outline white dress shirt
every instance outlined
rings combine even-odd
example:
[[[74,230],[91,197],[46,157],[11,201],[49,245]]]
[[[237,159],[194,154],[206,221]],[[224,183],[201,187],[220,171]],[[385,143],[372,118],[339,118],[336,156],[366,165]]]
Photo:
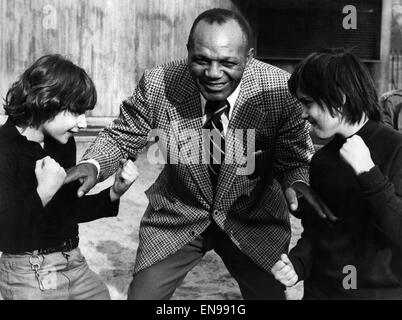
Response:
[[[234,92],[227,98],[227,100],[229,104],[229,112],[227,116],[225,112],[221,115],[221,119],[223,126],[224,135],[226,135],[229,123],[229,119],[230,120],[232,116],[235,103],[239,95],[240,91],[240,83],[236,88]],[[205,113],[205,106],[207,101],[202,94],[200,94],[201,98],[201,103],[203,118],[203,124],[205,124],[207,117]]]

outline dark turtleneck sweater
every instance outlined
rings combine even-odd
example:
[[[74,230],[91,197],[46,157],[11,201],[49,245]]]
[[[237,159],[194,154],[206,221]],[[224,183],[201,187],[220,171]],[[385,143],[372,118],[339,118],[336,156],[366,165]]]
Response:
[[[109,188],[97,194],[77,199],[76,193],[79,186],[78,182],[62,186],[44,209],[41,200],[36,191],[37,182],[34,170],[36,161],[49,155],[60,164],[66,170],[76,164],[76,145],[72,137],[65,146],[50,138],[45,140],[44,149],[38,143],[28,140],[20,134],[9,119],[0,129],[0,251],[12,254],[60,246],[66,240],[78,236],[78,223],[90,221],[104,217],[114,216],[118,215],[119,201],[110,202]]]
[[[304,281],[305,299],[402,299],[402,135],[397,131],[369,120],[356,134],[362,138],[369,149],[375,166],[370,171],[357,176],[351,167],[340,158],[339,151],[346,141],[343,137],[337,136],[315,154],[312,159],[310,170],[310,185],[339,220],[333,223],[321,218],[308,207],[302,214],[303,234],[297,245],[290,251],[290,258],[300,279]],[[356,270],[356,281],[357,289],[345,289],[344,284],[353,284],[347,277],[352,276],[350,266]]]

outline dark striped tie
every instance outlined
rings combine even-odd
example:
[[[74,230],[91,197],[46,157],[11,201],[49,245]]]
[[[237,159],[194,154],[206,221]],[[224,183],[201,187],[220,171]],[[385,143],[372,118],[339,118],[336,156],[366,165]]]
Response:
[[[216,186],[219,175],[221,164],[223,163],[225,154],[225,139],[221,117],[222,114],[228,113],[229,107],[227,100],[221,101],[207,101],[205,108],[206,120],[203,128],[210,130],[208,136],[207,150],[209,154],[209,160],[208,167],[211,180],[213,186]]]

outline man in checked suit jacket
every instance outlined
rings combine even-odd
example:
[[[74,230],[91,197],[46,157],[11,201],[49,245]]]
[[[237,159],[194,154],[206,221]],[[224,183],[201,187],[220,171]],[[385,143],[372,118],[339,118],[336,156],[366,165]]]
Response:
[[[119,160],[126,154],[133,157],[146,146],[150,132],[156,129],[169,134],[169,141],[176,141],[176,148],[167,143],[166,158],[170,159],[175,148],[181,153],[202,149],[202,129],[206,101],[228,100],[229,112],[221,116],[225,133],[235,129],[255,129],[254,151],[255,167],[251,174],[239,174],[242,164],[222,164],[217,184],[212,186],[207,165],[202,163],[167,163],[156,182],[146,191],[149,203],[140,225],[140,239],[133,279],[128,292],[128,299],[169,299],[185,276],[201,259],[206,251],[213,249],[220,255],[232,276],[236,279],[244,299],[284,299],[284,289],[272,276],[270,270],[282,253],[287,252],[291,234],[288,206],[297,207],[295,192],[290,186],[303,185],[308,182],[308,168],[313,149],[306,124],[302,119],[302,107],[287,91],[288,73],[252,58],[253,50],[250,46],[250,32],[246,21],[233,12],[221,9],[212,9],[203,13],[196,19],[190,32],[188,47],[188,61],[177,61],[146,71],[132,96],[122,103],[120,116],[100,134],[83,157],[93,163],[82,163],[69,172],[68,181],[80,178],[86,180],[78,191],[81,195],[94,186],[100,165],[99,179],[105,179],[116,171]]]

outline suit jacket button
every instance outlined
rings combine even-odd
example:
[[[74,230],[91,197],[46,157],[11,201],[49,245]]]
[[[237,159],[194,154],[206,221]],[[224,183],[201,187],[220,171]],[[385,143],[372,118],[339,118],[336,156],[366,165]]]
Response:
[[[220,211],[218,210],[214,210],[213,213],[215,216],[220,214]]]
[[[196,235],[195,231],[190,231],[191,236],[195,236]]]

